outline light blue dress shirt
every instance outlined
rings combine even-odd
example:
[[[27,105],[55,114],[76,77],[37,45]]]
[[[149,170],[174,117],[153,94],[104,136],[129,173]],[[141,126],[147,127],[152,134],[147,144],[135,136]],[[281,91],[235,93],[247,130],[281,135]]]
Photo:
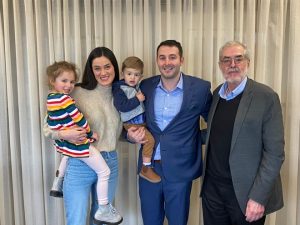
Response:
[[[226,81],[221,87],[219,91],[219,96],[227,101],[234,99],[234,98],[244,91],[247,81],[247,77],[245,77],[239,85],[232,91],[226,94],[226,92],[228,85]]]
[[[182,75],[181,73],[179,81],[177,85],[174,90],[170,91],[168,91],[164,88],[161,79],[155,90],[154,106],[155,122],[162,131],[163,131],[172,120],[178,113],[181,107],[183,99],[183,82]],[[154,160],[159,160],[161,159],[160,148],[160,143],[158,143],[155,153]]]

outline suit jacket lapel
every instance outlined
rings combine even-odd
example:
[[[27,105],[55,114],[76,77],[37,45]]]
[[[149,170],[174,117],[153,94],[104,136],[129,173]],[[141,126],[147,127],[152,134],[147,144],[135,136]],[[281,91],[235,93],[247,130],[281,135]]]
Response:
[[[213,100],[211,105],[209,114],[207,122],[207,128],[208,126],[207,133],[208,134],[206,134],[208,138],[206,138],[206,143],[205,145],[207,150],[209,141],[211,126],[212,120],[214,116],[218,103],[220,98],[218,93],[221,86],[221,84],[213,93]]]
[[[248,77],[248,80],[241,99],[236,116],[234,124],[233,132],[232,137],[231,146],[231,151],[230,149],[231,153],[236,142],[237,137],[239,133],[248,110],[253,97],[252,88],[252,79],[251,81]]]
[[[149,110],[148,114],[147,114],[149,118],[148,120],[152,125],[154,127],[158,130],[160,130],[160,129],[157,125],[155,121],[154,105],[155,95],[155,90],[160,80],[160,76],[158,79],[153,79],[152,84],[151,82],[151,87],[149,87],[149,91],[147,96],[149,103],[149,108],[146,110]]]

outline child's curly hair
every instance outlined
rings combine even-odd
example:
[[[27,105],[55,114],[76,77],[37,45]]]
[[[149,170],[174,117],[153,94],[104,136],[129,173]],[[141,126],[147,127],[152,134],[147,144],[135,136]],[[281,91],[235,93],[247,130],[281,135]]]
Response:
[[[61,73],[66,71],[70,71],[74,72],[75,79],[76,83],[78,81],[78,77],[77,68],[75,64],[65,61],[58,61],[60,62],[55,62],[51,65],[47,67],[46,71],[48,78],[48,85],[50,89],[52,88],[52,84]]]

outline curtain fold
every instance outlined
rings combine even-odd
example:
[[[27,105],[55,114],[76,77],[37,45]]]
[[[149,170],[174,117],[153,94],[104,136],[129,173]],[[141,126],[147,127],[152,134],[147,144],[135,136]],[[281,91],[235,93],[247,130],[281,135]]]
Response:
[[[286,195],[286,206],[283,211],[282,214],[286,213],[287,218],[288,216],[290,224],[300,224],[299,212],[300,208],[299,195],[299,158],[299,132],[300,128],[299,117],[299,110],[300,92],[299,88],[300,82],[298,70],[299,66],[300,48],[299,44],[300,36],[300,22],[297,18],[300,7],[299,1],[291,1],[289,4],[289,10],[290,16],[287,20],[288,24],[288,29],[285,31],[288,32],[288,43],[287,48],[291,53],[284,56],[287,57],[286,64],[287,62],[286,69],[284,72],[284,76],[287,81],[286,108],[285,114],[286,122],[285,120],[286,134],[286,160],[283,172],[285,176],[283,181]]]
[[[9,137],[9,131],[7,128],[9,127],[8,114],[8,90],[7,85],[8,81],[7,74],[11,68],[6,63],[6,57],[10,56],[9,48],[8,50],[5,49],[7,42],[5,44],[5,39],[6,39],[4,30],[7,29],[7,20],[3,17],[7,17],[8,12],[1,11],[0,14],[0,78],[0,107],[2,114],[0,118],[0,150],[1,148],[0,157],[0,199],[3,201],[0,201],[0,224],[13,224],[13,210],[12,193],[11,184],[12,186],[11,176],[10,155],[8,149],[10,148]],[[3,4],[3,10],[7,10],[7,3]]]
[[[227,41],[235,39],[243,42],[249,47],[251,58],[249,77],[270,86],[278,93],[281,100],[284,118],[286,149],[286,158],[282,170],[285,208],[267,217],[266,225],[300,225],[300,158],[299,154],[300,144],[300,87],[299,65],[300,59],[300,2],[296,0],[128,0],[121,1],[110,0],[0,0],[0,107],[2,114],[0,118],[0,225],[65,225],[63,201],[49,196],[49,192],[60,157],[53,149],[50,142],[42,135],[42,125],[46,110],[46,98],[48,91],[46,72],[46,67],[55,61],[67,60],[75,63],[82,74],[87,57],[91,50],[98,46],[105,46],[113,50],[120,65],[127,56],[136,55],[145,62],[144,78],[160,73],[156,65],[156,46],[165,39],[176,39],[182,43],[185,62],[182,69],[185,73],[205,79],[212,83],[212,90],[224,81],[218,67],[218,50]],[[138,146],[121,141],[118,145],[120,176],[115,204],[124,216],[124,225],[142,225],[139,200],[136,169]],[[188,225],[203,225],[201,206],[199,196],[201,181],[197,178],[192,187],[190,216]]]

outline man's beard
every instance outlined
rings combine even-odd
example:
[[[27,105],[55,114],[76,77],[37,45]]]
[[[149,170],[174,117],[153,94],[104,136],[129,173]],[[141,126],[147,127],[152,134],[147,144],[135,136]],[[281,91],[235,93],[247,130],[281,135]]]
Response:
[[[232,76],[228,75],[230,76],[225,75],[225,78],[226,82],[234,84],[238,84],[242,82],[242,80],[246,77],[248,70],[248,68],[246,68],[244,72],[244,73],[239,76]]]

